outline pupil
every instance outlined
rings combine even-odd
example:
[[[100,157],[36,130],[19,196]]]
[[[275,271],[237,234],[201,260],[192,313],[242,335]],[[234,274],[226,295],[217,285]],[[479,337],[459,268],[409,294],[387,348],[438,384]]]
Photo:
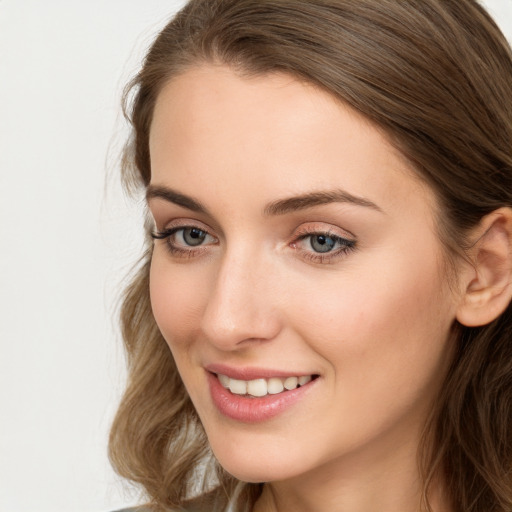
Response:
[[[310,243],[312,248],[317,252],[321,253],[325,253],[331,251],[335,245],[335,241],[331,237],[323,235],[317,235],[312,237]]]
[[[203,231],[196,228],[192,228],[184,231],[183,236],[185,241],[188,245],[195,246],[200,245],[204,240],[206,233]]]

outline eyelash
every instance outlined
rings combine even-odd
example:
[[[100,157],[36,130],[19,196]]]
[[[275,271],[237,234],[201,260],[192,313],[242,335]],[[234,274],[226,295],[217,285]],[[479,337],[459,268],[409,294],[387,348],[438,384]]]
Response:
[[[178,257],[191,258],[198,255],[199,252],[203,252],[205,249],[201,246],[194,247],[190,245],[191,249],[185,249],[172,242],[172,236],[182,231],[188,230],[197,230],[213,238],[215,238],[205,230],[197,226],[189,225],[181,226],[174,227],[160,231],[152,232],[151,237],[156,240],[166,240],[166,246],[171,255]]]
[[[311,241],[314,236],[329,238],[336,244],[341,247],[325,253],[312,252],[301,249],[297,249],[301,254],[304,259],[316,263],[327,264],[339,259],[356,249],[356,240],[345,238],[329,230],[325,231],[317,229],[305,229],[297,234],[294,242],[290,244],[292,247],[296,248],[297,241],[303,241],[309,238],[310,239],[309,243],[311,247]]]
[[[314,229],[311,230],[305,229],[301,232],[299,232],[289,246],[297,250],[305,260],[315,263],[327,264],[339,259],[355,249],[356,247],[356,241],[342,237],[329,230],[325,231]],[[196,230],[217,240],[205,230],[197,226],[191,225],[173,227],[160,231],[151,232],[151,237],[156,240],[166,240],[166,246],[171,255],[183,258],[192,258],[198,256],[206,250],[202,245],[192,246],[188,249],[182,248],[172,241],[172,237],[178,233],[187,230]],[[298,248],[297,244],[309,238],[311,247],[311,240],[313,236],[330,238],[335,246],[340,244],[340,247],[325,253],[313,252]]]

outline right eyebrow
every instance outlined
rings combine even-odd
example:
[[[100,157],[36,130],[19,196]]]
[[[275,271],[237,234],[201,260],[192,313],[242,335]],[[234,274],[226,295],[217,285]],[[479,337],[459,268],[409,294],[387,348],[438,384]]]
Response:
[[[208,209],[198,201],[169,188],[161,186],[149,185],[146,192],[146,199],[148,202],[152,199],[159,198],[190,210],[192,211],[209,215]]]
[[[370,208],[383,213],[382,209],[378,205],[367,199],[362,197],[356,196],[340,189],[332,189],[334,190],[318,191],[274,201],[265,208],[265,215],[281,215],[296,211],[307,209],[316,206],[334,203],[348,203],[364,207]]]

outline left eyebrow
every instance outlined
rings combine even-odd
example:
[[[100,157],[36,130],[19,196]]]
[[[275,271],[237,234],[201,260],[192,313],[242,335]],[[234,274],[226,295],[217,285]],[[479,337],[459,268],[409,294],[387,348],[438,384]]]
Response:
[[[269,204],[265,208],[264,213],[269,216],[280,215],[313,207],[333,203],[348,203],[363,207],[370,208],[379,212],[383,213],[382,209],[370,200],[350,194],[346,191],[339,189],[333,190],[319,191],[275,201]]]

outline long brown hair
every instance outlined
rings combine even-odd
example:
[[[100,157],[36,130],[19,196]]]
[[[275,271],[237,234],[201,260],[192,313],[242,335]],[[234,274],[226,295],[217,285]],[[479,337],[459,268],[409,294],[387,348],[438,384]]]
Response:
[[[439,197],[438,232],[448,255],[462,254],[467,245],[466,235],[485,215],[498,208],[512,206],[512,52],[499,29],[477,0],[191,0],[161,32],[147,54],[142,69],[127,89],[124,105],[134,133],[126,148],[123,166],[125,182],[144,188],[150,182],[151,170],[148,140],[155,100],[167,80],[203,62],[226,64],[245,76],[281,72],[315,84],[352,107],[382,129]],[[157,510],[177,507],[202,487],[196,481],[202,475],[204,486],[218,485],[216,496],[221,507],[238,482],[220,469],[210,453],[204,433],[180,379],[174,361],[154,321],[150,307],[148,279],[151,245],[149,239],[147,252],[124,295],[121,321],[129,365],[129,383],[111,431],[110,455],[115,468],[123,476],[142,485]],[[428,511],[429,482],[441,473],[446,481],[454,509],[461,512],[503,512],[512,510],[512,305],[491,324],[475,329],[456,325],[457,351],[427,426],[419,453],[419,463],[424,483],[423,504]],[[244,499],[253,500],[260,490],[256,485],[246,485]]]

